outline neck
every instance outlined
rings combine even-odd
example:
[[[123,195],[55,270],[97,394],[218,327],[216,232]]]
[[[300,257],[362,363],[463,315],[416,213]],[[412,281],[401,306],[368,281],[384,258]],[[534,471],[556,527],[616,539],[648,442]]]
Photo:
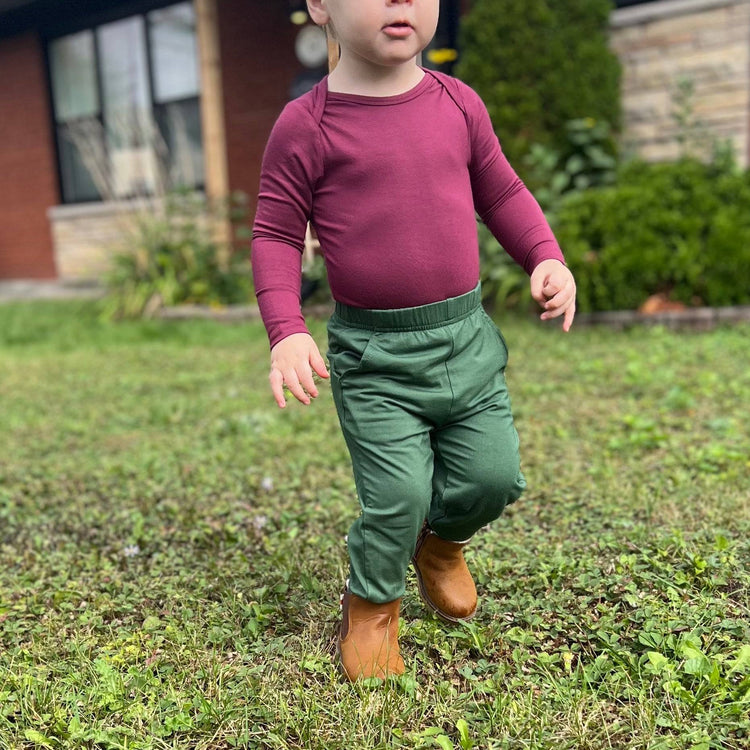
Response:
[[[354,56],[343,54],[333,72],[329,75],[328,88],[332,92],[381,97],[397,95],[408,91],[415,86],[422,80],[424,73],[417,63],[416,57],[407,63],[388,67],[382,66],[375,67],[359,60]]]

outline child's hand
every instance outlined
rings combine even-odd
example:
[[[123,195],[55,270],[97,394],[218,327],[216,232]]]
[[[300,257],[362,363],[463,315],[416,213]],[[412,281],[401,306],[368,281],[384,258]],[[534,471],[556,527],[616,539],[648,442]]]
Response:
[[[296,399],[307,406],[311,403],[311,397],[315,398],[319,395],[313,379],[312,369],[321,377],[328,379],[329,375],[324,361],[315,342],[309,334],[299,333],[284,338],[271,349],[271,369],[269,377],[270,386],[279,408],[285,408],[284,384]]]
[[[571,327],[575,314],[576,285],[572,274],[566,266],[557,260],[546,260],[538,264],[532,273],[530,279],[532,297],[536,300],[545,311],[540,316],[542,320],[547,320],[564,315],[563,330],[567,332]]]

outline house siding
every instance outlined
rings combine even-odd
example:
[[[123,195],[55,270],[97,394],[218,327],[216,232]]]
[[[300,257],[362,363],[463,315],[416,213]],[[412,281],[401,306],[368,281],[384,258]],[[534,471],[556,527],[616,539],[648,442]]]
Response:
[[[59,202],[56,161],[51,131],[51,120],[43,53],[40,41],[34,33],[0,40],[0,69],[2,73],[0,101],[0,278],[54,278],[56,274],[51,233],[46,214],[48,207]]]
[[[109,208],[98,203],[61,207],[43,45],[35,32],[0,40],[0,70],[4,71],[0,99],[0,278],[60,278],[68,281],[100,278],[117,239],[122,235],[123,206]],[[286,4],[275,0],[223,0],[217,4],[230,190],[244,191],[250,197],[249,220],[254,214],[263,152],[269,132],[286,102],[292,82],[301,69],[294,55],[294,40],[298,29],[289,22]]]

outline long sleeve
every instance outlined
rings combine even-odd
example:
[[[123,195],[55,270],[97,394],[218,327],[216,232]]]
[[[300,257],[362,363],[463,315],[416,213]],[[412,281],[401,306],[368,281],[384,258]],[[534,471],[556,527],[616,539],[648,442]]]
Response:
[[[308,111],[297,102],[291,102],[283,111],[272,130],[263,158],[257,210],[254,225],[251,257],[256,294],[262,318],[267,330],[271,347],[290,334],[308,332],[301,310],[300,292],[301,284],[301,258],[307,222],[310,218],[315,183],[321,172],[321,161],[317,126]]]
[[[542,260],[553,259],[565,263],[563,254],[541,209],[536,200],[517,175],[503,154],[485,106],[477,94],[467,87],[465,101],[469,123],[472,153],[470,171],[475,207],[480,217],[503,247],[529,275]]]

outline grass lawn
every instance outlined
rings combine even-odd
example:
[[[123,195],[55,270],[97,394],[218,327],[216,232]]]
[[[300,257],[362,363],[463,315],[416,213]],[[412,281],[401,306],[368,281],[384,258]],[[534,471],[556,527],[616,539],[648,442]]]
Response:
[[[402,648],[409,672],[388,684],[343,684],[332,661],[339,591],[347,572],[343,537],[358,510],[352,481],[328,386],[312,406],[277,410],[266,387],[267,347],[261,325],[148,322],[113,324],[99,323],[94,302],[0,305],[0,748],[527,748],[652,748],[750,748],[750,366],[750,327],[678,335],[658,328],[623,332],[575,328],[568,336],[525,319],[502,322],[512,352],[508,375],[530,490],[499,521],[477,536],[466,554],[480,587],[481,612],[469,626],[446,627],[422,608],[411,572],[403,609]],[[326,326],[318,321],[313,331],[323,346]]]

